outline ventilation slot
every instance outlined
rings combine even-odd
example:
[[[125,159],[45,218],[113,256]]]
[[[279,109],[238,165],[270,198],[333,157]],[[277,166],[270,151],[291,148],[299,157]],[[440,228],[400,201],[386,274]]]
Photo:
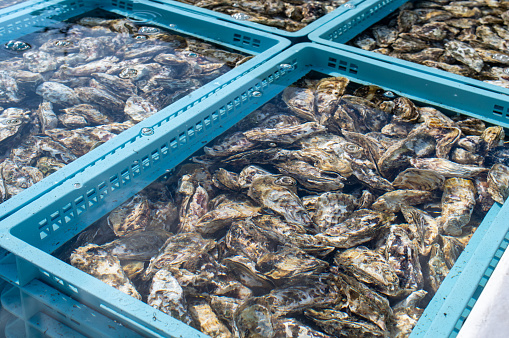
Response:
[[[340,70],[340,71],[349,73],[353,74],[357,74],[358,72],[358,65],[342,60],[339,60],[335,58],[331,57],[329,57],[327,64],[328,67]]]
[[[499,116],[503,116],[504,107],[498,105],[494,105],[493,112],[493,114]]]

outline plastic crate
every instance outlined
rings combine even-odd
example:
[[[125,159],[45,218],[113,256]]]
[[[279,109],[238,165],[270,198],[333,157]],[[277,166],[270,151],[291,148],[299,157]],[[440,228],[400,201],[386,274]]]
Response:
[[[309,34],[309,40],[313,42],[328,46],[337,48],[343,51],[354,53],[377,60],[386,62],[390,64],[399,66],[455,81],[459,83],[509,95],[509,89],[455,74],[442,70],[422,65],[393,57],[384,55],[344,44],[349,41],[374,23],[382,19],[407,1],[397,0],[387,0],[380,3],[389,2],[388,6],[383,11],[383,16],[378,13],[372,14],[370,10],[366,11],[360,10],[356,13],[352,11],[347,20],[332,20],[328,22]],[[376,20],[365,20],[372,15],[376,15]]]
[[[254,55],[254,58],[212,81],[157,113],[139,124],[90,152],[0,205],[0,220],[32,200],[37,198],[94,163],[98,159],[141,137],[142,128],[158,124],[183,113],[195,104],[207,98],[249,72],[291,44],[287,39],[228,23],[213,21],[206,17],[191,13],[166,5],[140,0],[122,9],[117,6],[102,6],[103,9],[128,16],[138,22],[153,24],[184,34],[196,37],[238,51]],[[0,10],[0,46],[10,40],[73,17],[99,7],[96,0],[48,0],[44,1],[30,1],[25,6],[3,16]]]
[[[458,83],[438,77],[315,44],[299,44],[283,52],[224,90],[190,108],[188,112],[151,126],[155,132],[151,136],[141,137],[106,155],[92,164],[86,169],[0,222],[0,246],[6,250],[6,256],[0,262],[0,277],[23,288],[36,282],[50,286],[65,295],[137,332],[149,335],[160,335],[172,337],[189,336],[174,327],[176,320],[133,298],[128,296],[54,257],[50,253],[163,174],[167,173],[197,150],[310,71],[314,71],[331,76],[348,76],[353,82],[375,84],[425,104],[435,105],[445,111],[469,115],[505,127],[509,126],[509,103],[504,95]],[[461,319],[465,309],[475,301],[475,291],[483,282],[485,274],[496,262],[495,257],[508,231],[509,202],[503,206],[494,205],[434,297],[414,332],[433,332],[434,336],[448,336]],[[60,305],[55,302],[56,312]]]
[[[279,35],[287,38],[294,42],[308,42],[308,34],[321,27],[326,23],[332,20],[335,22],[347,22],[351,16],[360,11],[372,13],[370,17],[365,18],[367,27],[386,16],[388,14],[387,10],[393,10],[408,0],[352,0],[340,6],[330,13],[312,22],[305,27],[295,32],[289,32],[282,29],[276,28],[253,22],[234,19],[229,15],[172,0],[149,0],[158,3],[166,3],[188,11],[202,14],[224,22],[231,22],[262,31]],[[117,4],[119,0],[107,0]],[[131,0],[125,0],[126,4],[134,2]]]

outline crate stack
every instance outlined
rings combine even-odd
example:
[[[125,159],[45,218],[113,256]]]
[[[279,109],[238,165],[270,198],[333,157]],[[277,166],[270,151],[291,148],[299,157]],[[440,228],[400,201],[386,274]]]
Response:
[[[364,51],[344,44],[406,2],[401,0],[352,0],[300,30],[292,33],[170,0],[139,0],[135,1],[33,0],[0,11],[0,44],[94,9],[99,8],[221,45],[255,57],[148,118],[0,205],[0,277],[3,282],[1,295],[2,307],[12,316],[4,329],[7,337],[24,332],[26,336],[101,336],[206,337],[202,333],[84,273],[50,254],[162,175],[169,172],[198,150],[311,71],[333,76],[345,76],[358,84],[373,84],[416,101],[438,107],[444,111],[470,116],[507,128],[509,112],[509,90],[393,58]],[[453,336],[457,334],[509,242],[507,219],[509,207],[507,203],[492,207],[421,317],[411,336]]]

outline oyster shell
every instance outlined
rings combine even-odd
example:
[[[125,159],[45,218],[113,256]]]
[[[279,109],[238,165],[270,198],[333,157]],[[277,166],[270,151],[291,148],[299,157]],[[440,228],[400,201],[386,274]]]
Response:
[[[346,219],[328,228],[323,232],[316,235],[315,237],[327,244],[339,248],[350,248],[371,240],[376,237],[382,228],[396,218],[391,213],[383,213],[366,209],[360,209],[355,211]]]
[[[449,235],[457,236],[461,235],[463,227],[469,223],[476,201],[475,198],[475,187],[472,181],[470,180],[459,178],[451,178],[445,181],[443,194],[442,197],[442,211],[441,222],[443,231]]]
[[[117,258],[108,254],[105,250],[94,244],[89,244],[85,246],[78,248],[71,254],[70,261],[73,266],[95,277],[109,285],[137,299],[141,300],[141,296],[125,274]]]
[[[186,309],[187,307],[187,303],[184,295],[184,291],[177,281],[168,270],[160,269],[154,276],[150,288],[150,293],[147,300],[147,304],[187,324],[191,324],[192,321]]]
[[[401,291],[399,286],[400,282],[396,273],[382,255],[365,247],[360,246],[337,253],[334,258],[334,262],[341,268],[362,282],[372,285],[378,291],[389,296],[397,296]]]
[[[273,175],[269,176],[262,176],[255,179],[251,185],[247,195],[265,207],[270,209],[284,217],[287,222],[291,223],[295,223],[303,225],[310,225],[312,221],[298,196],[294,193],[295,180],[288,176],[280,176]]]
[[[503,204],[509,195],[509,167],[502,164],[495,164],[490,170],[488,174],[488,192],[495,201],[501,204]]]

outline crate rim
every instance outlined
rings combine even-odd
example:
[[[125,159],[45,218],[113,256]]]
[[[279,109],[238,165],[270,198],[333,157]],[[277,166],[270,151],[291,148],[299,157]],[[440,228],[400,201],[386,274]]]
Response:
[[[52,272],[57,276],[61,276],[67,270],[74,268],[37,248],[26,243],[12,233],[13,229],[22,222],[26,222],[30,215],[42,209],[48,200],[59,197],[60,191],[69,190],[68,187],[61,186],[47,194],[47,198],[37,200],[8,217],[0,222],[0,246],[23,260],[32,261],[36,258],[58,263],[47,268],[35,263],[38,266]],[[485,219],[481,225],[490,235],[490,237],[482,237],[484,233],[476,232],[469,244],[458,260],[462,261],[466,254],[475,257],[468,260],[463,260],[466,267],[478,269],[479,257],[484,258],[489,253],[477,243],[476,247],[475,241],[482,243],[498,238],[502,234],[507,234],[507,225],[504,226],[504,221],[509,213],[509,202],[501,206],[496,204],[490,211],[491,219],[490,225],[485,225],[489,222]],[[307,49],[318,51],[326,51],[337,54],[341,52],[333,48],[309,43],[303,43],[292,47],[278,55],[249,75],[256,75],[261,79],[263,74],[272,68],[292,57],[297,53]],[[178,116],[176,122],[187,128],[187,122],[193,117],[188,114]],[[443,289],[443,285],[449,283],[455,286],[458,278],[449,274],[440,287],[439,292]],[[209,101],[204,101],[190,109],[198,112],[209,107]],[[234,94],[240,89],[231,86],[222,93]],[[137,147],[131,144],[126,147],[126,151],[136,151]],[[486,96],[502,96],[501,94],[485,91]],[[91,169],[87,172],[82,172],[80,176],[94,176],[88,174]],[[494,221],[502,225],[497,227],[490,226]],[[85,183],[81,189],[86,189],[86,177],[81,177]],[[303,69],[312,70],[311,66],[306,65]],[[242,86],[249,86],[257,78]],[[93,277],[87,276],[95,281],[103,283]],[[466,292],[457,288],[454,292]],[[380,62],[380,66],[386,66],[384,62]],[[351,53],[350,57],[358,57]],[[69,180],[68,185],[74,183]],[[119,157],[118,153],[112,155]],[[465,85],[457,85],[461,88]],[[141,143],[147,143],[143,139]],[[436,294],[432,302],[437,298]],[[432,75],[423,74],[427,77]]]
[[[298,31],[292,32],[286,31],[282,29],[248,21],[237,20],[226,14],[176,1],[177,0],[147,0],[152,2],[165,3],[186,10],[186,11],[199,13],[223,22],[231,22],[258,30],[284,37],[294,42],[305,42],[309,34],[323,25],[332,20],[335,20],[352,11],[353,10],[366,5],[373,5],[373,0],[351,0],[341,5],[331,12],[317,19]],[[385,1],[383,0],[375,0],[375,3]],[[349,6],[356,6],[352,8]]]
[[[0,220],[6,217],[45,193],[53,189],[67,179],[82,171],[111,152],[123,147],[127,143],[141,135],[141,128],[150,127],[161,123],[174,113],[185,114],[187,109],[201,100],[205,100],[211,96],[218,96],[217,92],[222,90],[247,73],[255,69],[291,44],[286,38],[231,23],[223,23],[222,26],[235,30],[240,33],[245,33],[256,37],[260,37],[273,42],[273,46],[257,54],[253,51],[254,58],[235,68],[231,69],[225,74],[209,82],[194,91],[120,134],[107,142],[75,160],[64,167],[23,191],[0,204]],[[0,23],[9,22],[22,14],[29,13],[44,8],[49,4],[54,5],[69,2],[69,0],[35,0],[26,2],[22,8],[5,16],[0,16]],[[194,13],[189,13],[180,9],[169,6],[173,13],[183,16],[209,21],[207,17]],[[93,9],[98,0],[92,0],[86,10]],[[232,46],[238,51],[241,47]],[[220,40],[215,42],[226,44]],[[213,25],[220,25],[217,21]]]

